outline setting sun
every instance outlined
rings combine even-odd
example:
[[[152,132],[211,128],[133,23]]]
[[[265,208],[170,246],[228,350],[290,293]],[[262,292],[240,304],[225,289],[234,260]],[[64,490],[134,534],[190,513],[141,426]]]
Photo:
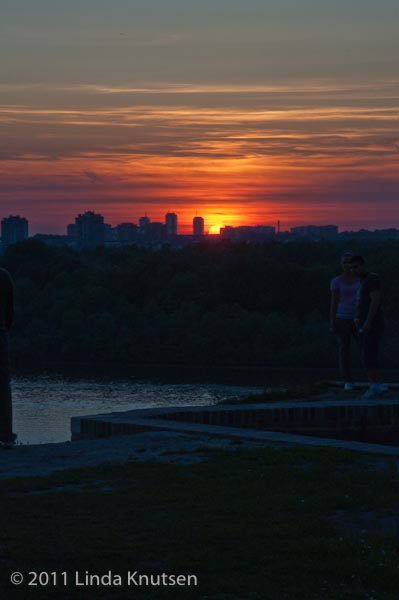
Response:
[[[219,235],[220,233],[220,229],[224,226],[222,225],[212,225],[209,229],[209,234],[212,235]]]

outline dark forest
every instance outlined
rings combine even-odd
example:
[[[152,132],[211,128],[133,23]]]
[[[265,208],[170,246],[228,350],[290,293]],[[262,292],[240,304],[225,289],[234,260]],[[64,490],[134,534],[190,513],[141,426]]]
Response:
[[[329,284],[332,277],[340,273],[339,255],[346,249],[363,254],[371,270],[381,275],[384,288],[384,311],[387,325],[383,349],[384,367],[396,368],[399,345],[399,241],[338,243],[326,242],[272,243],[253,245],[203,244],[176,251],[166,247],[160,252],[151,252],[131,246],[116,248],[99,248],[79,252],[66,248],[55,248],[33,240],[9,247],[0,264],[10,271],[15,283],[16,314],[12,337],[12,354],[14,366],[36,364],[42,367],[56,363],[75,363],[145,365],[296,367],[332,367],[336,365],[335,340],[328,332]]]

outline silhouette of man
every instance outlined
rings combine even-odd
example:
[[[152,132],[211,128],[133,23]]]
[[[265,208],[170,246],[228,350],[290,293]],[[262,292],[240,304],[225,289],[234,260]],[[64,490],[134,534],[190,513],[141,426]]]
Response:
[[[11,448],[13,444],[15,437],[12,431],[12,402],[10,380],[9,341],[9,332],[13,322],[14,304],[14,296],[13,283],[10,274],[4,269],[0,268],[0,445],[4,448]]]
[[[380,279],[378,275],[367,270],[364,258],[361,256],[353,256],[350,260],[351,267],[353,272],[360,280],[357,297],[357,305],[355,319],[355,324],[360,335],[364,364],[367,372],[370,385],[369,389],[365,392],[364,397],[369,398],[380,396],[383,392],[387,391],[387,386],[379,383],[379,350],[380,342],[384,329],[384,320],[382,308],[382,287]]]

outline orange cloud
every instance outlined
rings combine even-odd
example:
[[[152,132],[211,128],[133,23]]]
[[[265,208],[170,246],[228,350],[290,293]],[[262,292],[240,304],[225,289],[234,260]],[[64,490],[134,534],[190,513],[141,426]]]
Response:
[[[381,213],[370,208],[378,197],[390,215],[399,188],[398,161],[398,104],[392,97],[394,82],[389,83],[376,92],[371,85],[357,86],[331,84],[294,86],[167,86],[157,89],[99,88],[91,85],[66,88],[62,106],[30,105],[22,102],[0,106],[0,123],[3,143],[0,152],[0,202],[3,212],[14,212],[16,206],[30,218],[46,210],[57,229],[83,209],[101,210],[109,221],[135,220],[145,211],[159,221],[168,209],[178,212],[181,230],[188,232],[196,212],[205,218],[207,226],[273,223],[280,219],[292,224],[314,220],[320,222],[369,218],[382,220]],[[114,98],[129,96],[130,104],[121,106]],[[149,103],[142,103],[144,93]]]

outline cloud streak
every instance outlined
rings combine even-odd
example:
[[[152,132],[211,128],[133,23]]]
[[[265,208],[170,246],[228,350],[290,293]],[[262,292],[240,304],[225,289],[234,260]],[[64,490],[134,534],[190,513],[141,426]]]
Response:
[[[204,210],[229,213],[231,222],[255,220],[259,223],[281,218],[299,222],[308,217],[310,206],[316,219],[331,220],[339,213],[343,222],[352,219],[348,201],[357,209],[361,198],[367,219],[377,198],[387,207],[386,220],[391,221],[395,195],[398,191],[399,117],[398,82],[390,80],[377,88],[370,83],[348,84],[321,82],[265,86],[186,85],[162,84],[155,88],[122,88],[81,85],[51,88],[58,101],[35,99],[34,86],[29,104],[25,86],[3,86],[4,93],[16,96],[0,106],[0,123],[3,146],[0,156],[0,206],[7,210],[16,205],[33,207],[38,200],[54,214],[54,227],[59,227],[60,213],[79,206],[79,210],[87,208],[101,209],[110,220],[116,221],[128,205],[131,219],[137,220],[143,207],[177,206],[186,220],[183,225],[190,227],[192,212]]]

